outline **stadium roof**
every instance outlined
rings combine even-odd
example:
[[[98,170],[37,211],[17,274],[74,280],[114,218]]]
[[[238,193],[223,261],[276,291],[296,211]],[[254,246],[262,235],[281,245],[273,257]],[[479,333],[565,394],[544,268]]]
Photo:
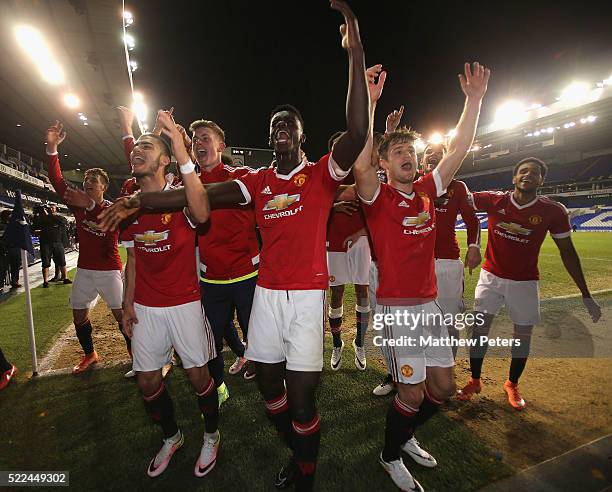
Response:
[[[49,0],[45,1],[5,1],[0,4],[0,141],[38,159],[44,156],[44,131],[56,119],[61,119],[69,135],[61,148],[63,168],[76,168],[77,162],[86,167],[103,167],[111,171],[126,174],[126,165],[122,150],[121,135],[113,107],[131,101],[131,93],[122,40],[121,2],[108,0]],[[16,29],[25,26],[25,36],[38,56],[30,57],[17,40]],[[80,105],[71,110],[64,101],[66,94],[75,94],[80,101]],[[43,79],[44,72],[55,84]],[[38,31],[42,37],[37,37],[33,30]]]
[[[538,157],[550,164],[559,164],[577,162],[590,157],[612,154],[612,86],[596,90],[597,94],[582,104],[572,106],[564,105],[560,102],[534,110],[525,121],[511,128],[495,129],[494,125],[489,125],[479,128],[474,147],[460,169],[459,175],[463,176],[470,173],[512,165],[525,157]]]

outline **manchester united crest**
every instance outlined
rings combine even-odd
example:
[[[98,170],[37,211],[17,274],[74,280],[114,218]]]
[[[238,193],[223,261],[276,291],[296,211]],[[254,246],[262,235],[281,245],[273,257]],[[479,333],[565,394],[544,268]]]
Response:
[[[537,215],[531,215],[528,220],[530,224],[535,225],[537,225],[541,223],[543,219],[541,216]]]
[[[300,187],[304,185],[307,179],[307,175],[302,173],[295,176],[293,181],[296,186]]]
[[[170,223],[172,219],[172,214],[168,213],[162,215],[162,219],[161,220],[164,225],[166,225]]]
[[[414,371],[413,372],[413,368],[409,365],[406,364],[401,367],[401,372],[404,377],[408,378],[412,376]]]

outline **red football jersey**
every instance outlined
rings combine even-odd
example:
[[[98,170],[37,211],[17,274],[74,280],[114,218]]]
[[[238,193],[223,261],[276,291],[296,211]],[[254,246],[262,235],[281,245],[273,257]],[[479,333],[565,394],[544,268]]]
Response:
[[[517,204],[511,191],[504,192],[484,191],[473,193],[474,207],[478,210],[486,211],[488,218],[488,241],[485,256],[485,261],[482,268],[499,277],[518,281],[537,280],[539,276],[537,264],[541,245],[549,230],[553,238],[562,238],[570,236],[571,228],[567,210],[563,205],[546,197],[538,196],[530,203],[523,205]]]
[[[202,281],[211,280],[224,281],[240,278],[257,271],[259,262],[259,246],[256,234],[255,223],[255,215],[252,207],[238,206],[233,208],[216,209],[211,211],[209,220],[198,227],[198,241],[200,261],[200,277]],[[209,172],[203,170],[200,175],[200,179],[204,184],[222,182],[238,178],[253,170],[246,167],[234,168],[220,163]]]
[[[452,180],[445,194],[435,200],[436,220],[436,241],[434,254],[436,259],[459,259],[460,255],[460,249],[457,240],[455,230],[455,226],[458,212],[460,213],[467,229],[467,241],[468,245],[474,244],[480,246],[480,223],[473,208],[469,202],[468,197],[469,192],[464,182],[456,180]]]
[[[346,175],[333,161],[331,154],[327,154],[316,163],[310,163],[305,160],[288,175],[278,174],[273,167],[252,171],[236,180],[242,190],[246,203],[253,203],[256,219],[262,238],[262,246],[258,285],[269,289],[290,290],[328,289],[328,277],[326,251],[326,228],[330,210],[337,189]]]
[[[99,270],[122,270],[122,265],[118,250],[118,231],[110,232],[102,232],[98,226],[99,222],[98,216],[103,209],[111,205],[110,201],[104,200],[101,204],[97,204],[91,212],[79,207],[68,206],[75,217],[79,243],[79,254],[77,266],[84,269]],[[47,167],[50,181],[57,194],[62,198],[68,187],[61,172],[58,154],[47,154]]]
[[[378,302],[383,305],[409,305],[422,304],[435,299],[437,295],[434,252],[436,238],[435,199],[444,192],[438,173],[435,170],[413,183],[413,192],[409,194],[404,193],[383,182],[370,203],[361,199],[378,264],[379,282],[377,293]]]
[[[134,248],[136,273],[134,302],[145,306],[156,307],[170,307],[200,300],[200,294],[195,255],[196,235],[194,227],[188,220],[182,211],[169,213],[141,215],[121,233],[122,244],[127,248]]]
[[[355,204],[360,208],[351,215],[340,212],[335,212],[332,207],[328,223],[327,234],[327,247],[328,251],[337,252],[347,252],[348,248],[344,243],[347,238],[362,229],[366,227],[365,217],[361,208],[359,200],[355,200]],[[354,179],[351,171],[342,184],[349,185],[354,184]]]

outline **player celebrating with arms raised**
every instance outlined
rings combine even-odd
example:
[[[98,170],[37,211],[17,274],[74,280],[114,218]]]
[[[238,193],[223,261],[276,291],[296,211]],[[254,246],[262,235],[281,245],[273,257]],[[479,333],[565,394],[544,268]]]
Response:
[[[518,381],[525,367],[529,351],[533,326],[540,322],[538,258],[540,249],[548,231],[559,249],[564,266],[579,289],[593,322],[597,322],[601,315],[601,308],[591,296],[585,280],[578,255],[571,240],[571,227],[567,211],[563,205],[545,197],[536,195],[543,183],[547,172],[546,164],[537,158],[529,157],[518,162],[514,167],[513,176],[514,191],[500,192],[485,191],[473,193],[474,208],[488,212],[488,240],[484,263],[475,292],[474,310],[483,314],[484,324],[474,327],[472,337],[477,343],[470,346],[470,358],[471,378],[467,384],[458,394],[458,399],[468,400],[482,389],[481,370],[488,345],[481,337],[488,337],[491,322],[504,303],[514,324],[514,338],[520,344],[512,344],[512,357],[508,380],[503,384],[510,405],[517,410],[522,410],[526,404],[518,390]]]
[[[104,198],[104,192],[108,189],[109,179],[104,169],[94,168],[86,170],[83,185],[85,193],[74,193],[63,178],[59,162],[58,147],[67,138],[61,122],[57,121],[46,132],[46,149],[49,178],[57,194],[65,198],[75,218],[80,245],[78,263],[70,300],[77,337],[84,353],[80,361],[73,369],[73,373],[81,373],[98,361],[98,355],[94,349],[92,337],[92,327],[89,317],[89,311],[98,294],[103,298],[111,310],[126,341],[128,352],[131,351],[130,342],[123,332],[121,307],[123,287],[121,275],[122,265],[117,246],[118,232],[105,232],[100,229],[98,215],[104,209],[112,204]],[[81,196],[84,201],[80,206],[70,199],[75,196]]]
[[[356,17],[344,1],[331,0],[331,7],[343,14],[346,23],[341,26],[342,46],[347,51],[349,62],[349,80],[346,110],[347,131],[335,144],[332,152],[315,163],[308,162],[302,155],[301,146],[305,140],[303,121],[300,114],[294,107],[287,105],[276,108],[272,113],[270,123],[270,142],[275,152],[275,160],[270,167],[251,172],[237,180],[207,185],[211,206],[219,207],[253,203],[257,221],[262,237],[259,273],[248,330],[249,336],[246,358],[257,363],[257,382],[266,403],[267,414],[293,453],[292,461],[280,471],[275,480],[276,487],[283,488],[295,481],[297,490],[310,490],[313,486],[320,439],[320,420],[316,407],[315,395],[323,366],[324,314],[325,293],[329,282],[325,249],[327,220],[338,188],[366,144],[369,127],[369,103],[365,70],[365,58]],[[182,190],[173,192],[146,194],[119,201],[104,217],[106,227],[113,227],[139,207],[170,208],[186,204]]]
[[[416,134],[405,129],[386,134],[379,148],[382,167],[387,170],[388,184],[380,183],[368,154],[367,159],[359,159],[354,168],[358,194],[362,201],[379,268],[379,286],[377,292],[376,315],[390,315],[396,321],[389,323],[386,316],[384,330],[381,337],[388,368],[397,384],[398,393],[388,408],[384,448],[380,456],[380,463],[401,490],[423,490],[402,462],[400,454],[403,448],[418,462],[429,467],[437,465],[435,459],[419,447],[413,435],[416,426],[421,425],[435,413],[442,402],[454,394],[453,357],[450,346],[423,346],[420,342],[421,336],[448,339],[446,328],[434,316],[442,313],[435,301],[437,295],[434,258],[435,234],[435,199],[443,195],[472,145],[478,120],[482,99],[486,91],[490,72],[476,62],[472,68],[465,63],[465,75],[460,75],[461,88],[466,96],[465,106],[447,154],[433,171],[414,182],[417,165],[415,145]],[[417,342],[414,346],[393,347],[394,342],[408,337]],[[413,324],[402,323],[410,314],[421,318]]]

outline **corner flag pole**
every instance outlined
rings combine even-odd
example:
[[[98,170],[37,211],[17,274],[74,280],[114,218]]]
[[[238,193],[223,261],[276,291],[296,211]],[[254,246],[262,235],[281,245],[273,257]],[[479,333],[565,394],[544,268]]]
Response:
[[[21,191],[16,189],[15,200],[15,204],[8,224],[3,237],[8,244],[21,250],[21,254],[26,298],[26,305],[29,329],[30,348],[32,357],[32,366],[33,376],[38,376],[38,369],[34,328],[30,287],[28,272],[28,252],[34,254],[33,246],[28,223],[26,220],[22,200]]]
[[[38,369],[36,345],[31,298],[30,285],[28,273],[28,254],[26,250],[22,249],[21,251],[21,255],[23,270],[24,284],[26,300],[26,311],[28,322],[30,347],[32,360],[32,366],[33,376],[38,376]]]

